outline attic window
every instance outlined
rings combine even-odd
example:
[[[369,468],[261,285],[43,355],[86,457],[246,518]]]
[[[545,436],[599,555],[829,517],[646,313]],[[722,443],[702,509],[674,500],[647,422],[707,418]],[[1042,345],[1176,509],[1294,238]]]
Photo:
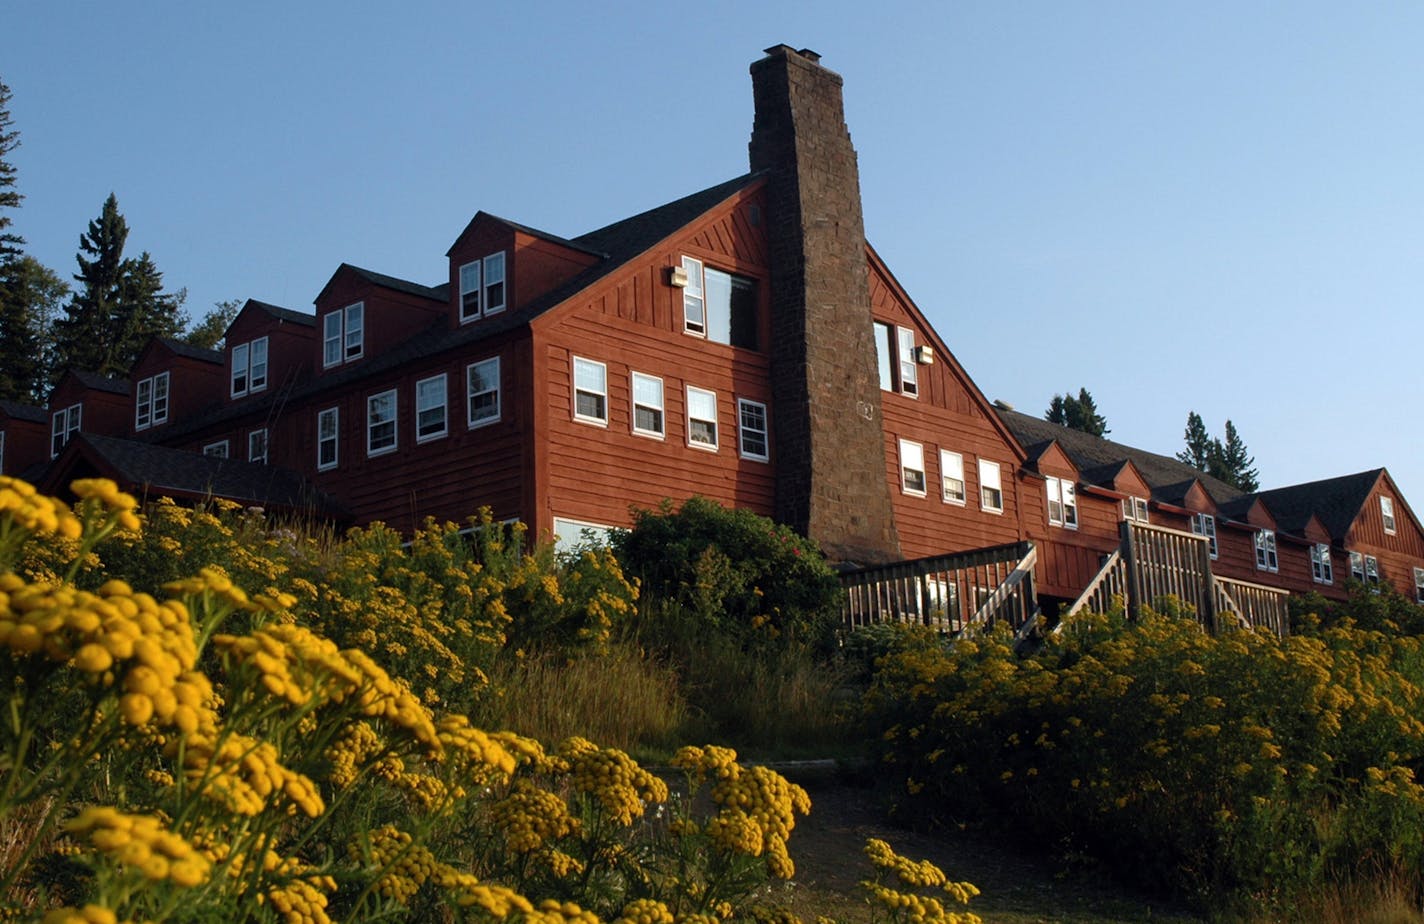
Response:
[[[359,358],[364,354],[364,303],[359,302],[341,309],[333,310],[323,317],[323,367],[330,367]]]
[[[459,275],[460,295],[460,319],[463,323],[505,310],[506,305],[505,286],[505,254],[501,251],[461,266]]]
[[[1149,524],[1148,501],[1143,497],[1129,496],[1122,499],[1122,515],[1125,520],[1140,523],[1145,525]]]
[[[1262,529],[1257,531],[1255,539],[1256,565],[1257,570],[1272,572],[1278,572],[1278,562],[1276,536],[1274,530]]]
[[[1214,561],[1218,556],[1218,550],[1215,518],[1212,514],[1198,513],[1191,516],[1191,529],[1194,534],[1206,537],[1209,551],[1209,557]]]
[[[758,349],[757,289],[754,280],[707,267],[699,259],[683,256],[682,267],[688,280],[683,290],[684,332],[712,341],[749,349]]]
[[[1314,582],[1328,585],[1333,583],[1333,568],[1331,559],[1330,546],[1324,543],[1317,543],[1311,547],[1312,578]]]
[[[1393,502],[1392,498],[1381,496],[1380,503],[1385,535],[1394,535],[1396,531]]]

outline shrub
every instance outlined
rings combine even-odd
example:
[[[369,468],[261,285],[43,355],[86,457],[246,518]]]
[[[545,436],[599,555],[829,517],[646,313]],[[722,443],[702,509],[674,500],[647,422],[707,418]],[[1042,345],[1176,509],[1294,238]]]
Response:
[[[706,498],[693,497],[675,512],[669,500],[657,511],[636,511],[633,529],[614,533],[612,548],[628,573],[637,577],[648,595],[680,603],[702,622],[704,631],[725,633],[748,645],[793,641],[820,644],[828,639],[838,623],[840,594],[838,582],[814,542],[749,511],[727,509]]]

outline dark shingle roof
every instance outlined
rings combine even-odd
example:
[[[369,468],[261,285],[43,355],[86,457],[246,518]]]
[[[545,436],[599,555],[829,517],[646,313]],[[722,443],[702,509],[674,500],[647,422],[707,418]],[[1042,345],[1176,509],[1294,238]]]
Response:
[[[343,262],[342,267],[348,268],[360,276],[374,283],[383,287],[429,299],[443,301],[447,297],[439,290],[444,289],[448,290],[448,283],[440,287],[430,287],[349,264]]]
[[[314,314],[301,312],[266,303],[255,299],[249,299],[249,303],[253,305],[276,319],[309,327],[314,327],[316,322]]]
[[[348,514],[337,502],[317,489],[301,475],[288,469],[185,451],[124,439],[81,432],[74,440],[83,442],[129,486],[156,497],[173,492],[188,496],[216,496],[247,504],[315,511],[331,516],[340,517]]]
[[[130,382],[126,379],[122,379],[106,377],[97,373],[76,369],[72,369],[68,371],[83,385],[88,389],[102,391],[122,395],[129,395],[131,391]]]
[[[1192,479],[1200,480],[1207,492],[1218,505],[1242,495],[1241,491],[1174,458],[1149,452],[1085,433],[996,405],[995,409],[1004,423],[1021,444],[1032,444],[1047,440],[1055,440],[1078,468],[1085,481],[1096,483],[1105,476],[1110,479],[1125,461],[1131,461],[1152,489],[1154,498],[1177,504],[1185,492],[1178,487]]]
[[[0,412],[10,419],[23,420],[40,423],[46,423],[49,418],[44,408],[8,400],[0,400]]]
[[[225,355],[220,351],[198,347],[172,338],[160,337],[159,341],[177,355],[217,364],[223,364]]]
[[[1312,515],[1317,515],[1333,538],[1343,539],[1363,507],[1371,491],[1384,470],[1376,469],[1368,471],[1260,492],[1260,496],[1271,510],[1283,531],[1298,532],[1303,529]]]

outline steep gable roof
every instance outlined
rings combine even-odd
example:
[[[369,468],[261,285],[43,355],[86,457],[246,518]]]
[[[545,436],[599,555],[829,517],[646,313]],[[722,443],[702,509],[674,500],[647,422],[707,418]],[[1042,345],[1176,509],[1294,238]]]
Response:
[[[281,307],[254,299],[249,299],[246,303],[278,320],[314,328],[316,321],[315,315]]]
[[[465,237],[479,224],[486,222],[498,223],[516,231],[557,244],[564,247],[585,252],[601,258],[609,256],[606,252],[593,249],[586,245],[525,225],[480,210],[470,221],[457,237],[455,242],[446,253],[447,258]]]
[[[294,471],[262,464],[211,456],[136,441],[80,432],[46,473],[43,488],[50,491],[62,489],[77,465],[87,462],[101,473],[132,489],[155,496],[176,495],[192,498],[214,496],[248,504],[299,510],[311,510],[341,519],[350,515],[343,507]]]
[[[1301,531],[1312,515],[1317,515],[1333,538],[1343,539],[1360,513],[1371,492],[1385,470],[1381,468],[1358,473],[1264,491],[1259,493],[1275,513],[1282,528],[1295,532]]]
[[[224,364],[224,354],[220,351],[198,347],[176,339],[164,337],[158,337],[156,341],[176,355],[216,364]]]
[[[131,383],[126,379],[106,377],[98,373],[71,368],[64,373],[56,384],[55,389],[51,389],[51,395],[67,377],[71,377],[86,389],[127,396],[131,393]]]
[[[0,412],[9,419],[22,420],[38,423],[47,423],[50,417],[44,408],[8,400],[0,400]]]
[[[1218,505],[1243,494],[1239,489],[1199,471],[1175,458],[1145,451],[1018,412],[996,404],[995,408],[1000,417],[1020,442],[1029,444],[1049,439],[1056,440],[1081,471],[1086,482],[1090,472],[1098,478],[1108,469],[1115,473],[1122,463],[1131,461],[1156,496],[1159,488],[1165,489],[1192,480],[1199,480],[1208,494]]]

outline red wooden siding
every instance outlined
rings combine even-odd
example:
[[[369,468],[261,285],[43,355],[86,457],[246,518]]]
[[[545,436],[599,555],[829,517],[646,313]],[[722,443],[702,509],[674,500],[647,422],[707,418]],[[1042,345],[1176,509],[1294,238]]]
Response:
[[[0,461],[0,475],[17,477],[30,467],[50,460],[50,422],[43,423],[7,417],[0,413],[0,433],[4,433],[3,457]]]

